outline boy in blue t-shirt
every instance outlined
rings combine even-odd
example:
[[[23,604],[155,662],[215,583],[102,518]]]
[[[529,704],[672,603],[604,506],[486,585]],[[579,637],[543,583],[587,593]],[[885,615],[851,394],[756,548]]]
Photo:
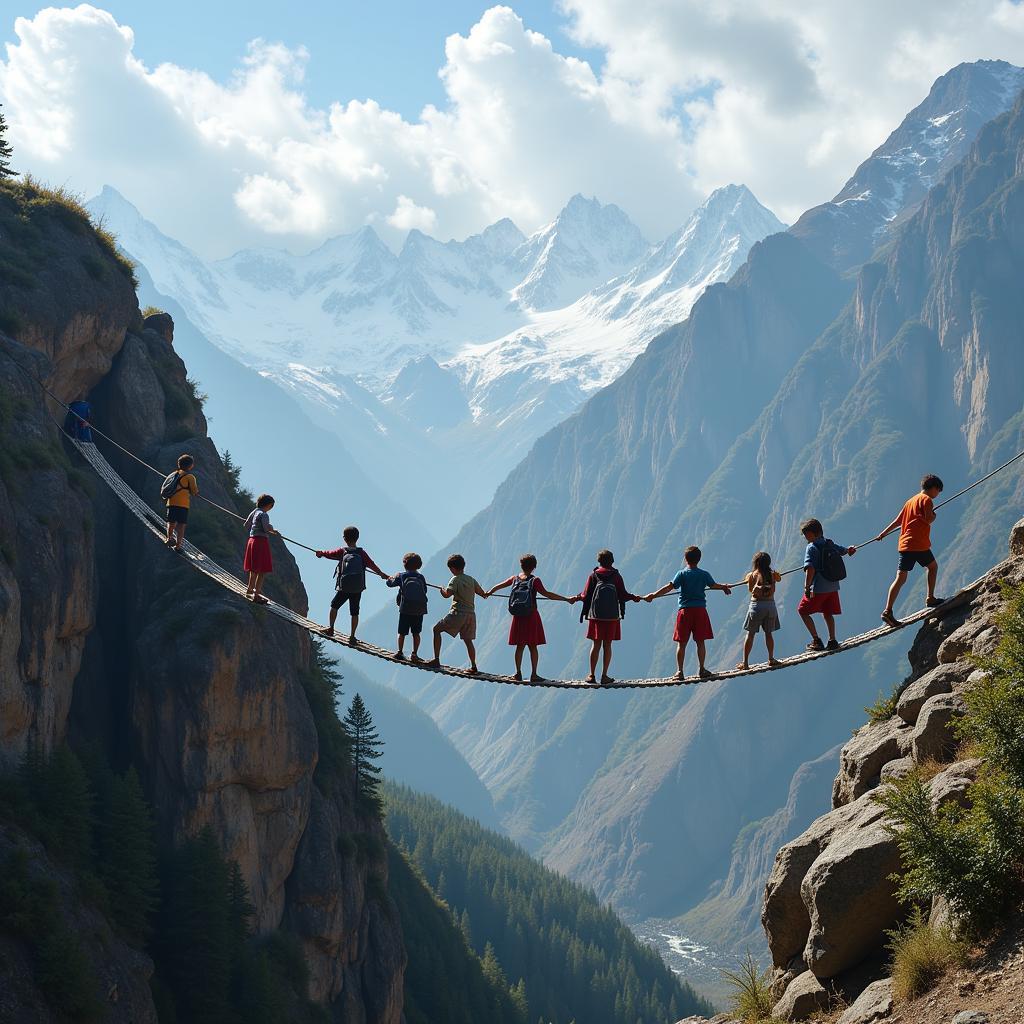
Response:
[[[677,645],[677,672],[674,678],[682,681],[685,677],[684,670],[685,648],[691,636],[695,640],[699,662],[699,678],[709,678],[713,674],[705,667],[706,641],[714,638],[711,623],[706,607],[706,590],[721,590],[727,595],[731,595],[731,588],[727,585],[717,583],[710,574],[698,567],[702,554],[697,546],[689,546],[684,553],[685,567],[678,571],[671,581],[658,590],[644,596],[644,600],[649,602],[674,590],[679,590],[679,607],[676,618],[673,639]]]

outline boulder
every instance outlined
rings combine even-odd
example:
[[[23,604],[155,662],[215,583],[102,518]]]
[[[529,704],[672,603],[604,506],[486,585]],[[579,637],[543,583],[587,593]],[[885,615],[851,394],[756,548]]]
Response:
[[[850,803],[879,784],[881,770],[886,763],[902,757],[910,752],[911,731],[901,718],[893,717],[883,722],[876,722],[863,726],[843,748],[840,757],[840,768],[833,787],[832,807],[839,807]]]
[[[866,813],[880,818],[882,810],[864,797],[853,804],[838,808],[819,818],[799,836],[782,847],[777,854],[766,886],[761,921],[767,937],[774,966],[786,972],[801,956],[810,930],[810,918],[801,893],[802,880],[812,865],[828,844],[836,830],[848,827],[853,820]]]
[[[808,1019],[814,1013],[827,1009],[829,1002],[829,994],[812,972],[808,971],[794,980],[787,988],[783,995],[773,1008],[772,1017],[780,1020],[791,1021],[802,1021]]]
[[[147,330],[151,329],[155,331],[169,344],[173,344],[174,324],[172,316],[165,312],[155,312],[145,317],[143,321],[143,327]]]
[[[985,607],[974,608],[974,613],[941,642],[936,654],[937,661],[941,664],[954,663],[969,654],[989,654],[998,638],[998,630],[991,622],[990,616],[985,613]],[[995,611],[998,606],[993,602],[991,610]]]
[[[981,759],[967,759],[952,764],[934,777],[929,785],[933,806],[938,807],[947,803],[956,802],[964,806],[968,803],[969,788],[977,779],[982,763]]]
[[[965,1010],[957,1013],[952,1019],[951,1024],[990,1024],[990,1018],[988,1014],[982,1011],[974,1010]]]
[[[901,778],[913,771],[916,766],[913,757],[908,755],[888,763],[883,767],[880,776],[880,782],[884,784],[886,782]]]
[[[968,676],[968,666],[958,662],[940,665],[925,674],[908,685],[901,695],[897,704],[896,713],[902,721],[909,725],[916,724],[921,708],[930,697],[953,692],[955,686]]]
[[[887,1018],[891,1015],[894,1006],[891,977],[875,982],[868,986],[844,1012],[836,1024],[874,1024]]]
[[[1024,555],[1024,519],[1020,519],[1011,530],[1009,548],[1010,554],[1018,556]]]
[[[956,694],[949,693],[936,695],[926,700],[921,709],[912,736],[912,755],[919,764],[931,758],[941,761],[950,760],[957,746],[957,739],[950,725],[962,716],[965,710],[962,698]]]
[[[896,885],[889,877],[900,869],[900,857],[896,841],[883,824],[883,809],[873,802],[872,794],[865,794],[854,806],[865,804],[857,819],[834,833],[827,847],[811,866],[801,885],[801,894],[811,922],[803,957],[811,970],[820,979],[831,978],[853,967],[878,946],[886,929],[890,928],[901,918],[902,910],[896,896]]]

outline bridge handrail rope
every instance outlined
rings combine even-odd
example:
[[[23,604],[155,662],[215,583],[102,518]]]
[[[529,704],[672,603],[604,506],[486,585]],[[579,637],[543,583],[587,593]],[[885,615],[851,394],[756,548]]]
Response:
[[[104,439],[125,455],[162,479],[166,475],[160,470],[145,461],[98,428],[90,421],[81,416],[73,410],[47,387],[44,381],[33,371],[22,365],[19,360],[12,357],[13,364],[29,376],[41,389],[47,395],[67,412],[89,427],[89,429]],[[999,473],[1003,471],[1016,462],[1024,457],[1023,449],[1011,458],[984,476],[969,484],[934,506],[936,511],[958,498],[991,479]],[[246,518],[201,494],[196,496],[213,507],[244,523]],[[317,549],[278,532],[282,540],[316,554]],[[874,639],[876,634],[880,635],[892,630],[892,627],[882,627],[860,636]],[[728,673],[717,673],[715,678],[723,678],[739,674],[745,674],[756,670],[734,670]],[[803,566],[796,566],[782,571],[779,575],[784,577],[802,570]],[[856,546],[857,550],[877,542],[881,539],[878,535]],[[843,649],[859,645],[853,641],[867,642],[858,637],[844,642]],[[104,459],[103,463],[127,490],[127,485],[114,471]],[[734,583],[726,584],[731,588],[738,588],[745,585],[745,579]],[[86,454],[81,445],[76,439],[69,438],[83,454]],[[146,507],[162,526],[163,522],[147,504]],[[427,583],[428,587],[440,591],[444,590],[441,586],[431,583]],[[193,549],[198,556],[210,561],[204,554],[197,549]],[[367,649],[371,646],[360,642],[358,649],[362,650]],[[918,620],[913,617],[902,620],[903,624]],[[795,659],[783,659],[782,664],[792,664]],[[391,653],[384,651],[380,656],[391,658]],[[509,681],[504,677],[496,676],[495,679],[501,681]],[[805,660],[807,655],[798,655],[796,659]],[[387,574],[380,572],[381,579],[388,579]],[[659,596],[674,596],[673,591]],[[485,674],[478,674],[472,678],[482,678]],[[224,573],[233,580],[236,578],[230,574]],[[965,591],[976,585],[976,583],[969,586]],[[186,542],[186,548],[193,547]],[[91,446],[95,451],[99,454],[95,446]],[[90,463],[96,468],[95,464],[89,459]],[[917,613],[918,616],[923,617],[922,613]],[[412,667],[420,667],[414,663]],[[537,599],[543,599],[540,594]],[[130,491],[133,496],[136,492]],[[220,572],[226,572],[221,569]],[[450,670],[456,672],[459,670]]]

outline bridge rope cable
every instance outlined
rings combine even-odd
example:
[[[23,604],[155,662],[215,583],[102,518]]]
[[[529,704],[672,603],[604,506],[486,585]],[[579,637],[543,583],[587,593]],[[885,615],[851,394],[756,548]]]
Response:
[[[609,683],[591,682],[585,679],[516,679],[512,676],[465,669],[446,665],[434,666],[425,661],[396,660],[392,651],[363,641],[354,641],[342,632],[325,637],[321,624],[275,601],[253,607],[285,620],[308,632],[315,639],[329,641],[353,651],[387,661],[391,664],[466,680],[485,681],[509,685],[581,690],[649,689],[695,684],[701,682],[730,680],[796,666],[859,647],[892,634],[900,627],[881,626],[844,641],[837,650],[805,651],[779,661],[777,665],[756,664],[747,669],[734,669],[717,672],[705,679],[692,676],[682,680],[673,676],[637,679],[617,679]],[[69,438],[69,442],[76,448],[128,509],[162,544],[166,525],[160,515],[121,478],[94,444]],[[189,566],[245,600],[245,586],[238,578],[186,540],[181,554],[173,554],[174,558],[184,558]],[[942,607],[948,609],[968,598],[987,577],[983,576],[962,589]],[[924,608],[903,619],[900,626],[909,625],[935,616],[943,609]]]
[[[22,365],[20,361],[12,356],[12,363],[25,373],[54,401],[68,413],[131,459],[162,479],[167,475],[133,453],[73,410],[48,388],[44,381],[33,371]],[[1023,449],[1007,461],[984,476],[969,484],[934,506],[935,512],[989,480],[1024,457]],[[245,522],[244,517],[199,493],[199,499],[239,521]],[[282,540],[315,554],[318,549],[278,532]],[[778,573],[781,578],[803,570],[803,565],[791,567]],[[884,538],[877,535],[853,547],[859,550]],[[738,582],[726,584],[730,589],[746,586],[746,577]],[[445,588],[427,581],[427,586],[440,592]],[[388,579],[387,573],[379,572],[380,579]],[[671,591],[657,597],[674,596]],[[536,595],[538,600],[551,600],[540,595]]]

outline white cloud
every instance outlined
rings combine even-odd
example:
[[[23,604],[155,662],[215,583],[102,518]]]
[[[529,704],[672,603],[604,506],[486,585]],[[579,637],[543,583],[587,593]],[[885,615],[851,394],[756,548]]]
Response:
[[[134,33],[100,8],[47,9],[15,23],[16,40],[0,63],[0,91],[20,167],[90,194],[110,182],[170,233],[211,256],[269,241],[306,249],[328,236],[374,222],[396,239],[412,226],[446,237],[466,235],[505,215],[529,230],[549,220],[575,191],[620,204],[652,238],[674,230],[704,193],[720,184],[741,180],[786,219],[834,193],[853,169],[925,94],[934,78],[959,61],[995,56],[1024,63],[1024,11],[1009,0],[964,0],[958,3],[866,0],[855,8],[790,0],[720,0],[560,0],[580,41],[605,52],[602,68],[560,54],[505,6],[488,9],[466,34],[448,37],[442,77],[447,101],[411,122],[369,100],[312,107],[302,89],[308,53],[258,39],[226,82],[169,63],[150,69],[133,56]]]
[[[405,231],[416,229],[426,233],[434,231],[437,225],[437,216],[434,210],[428,207],[420,206],[407,196],[399,195],[395,209],[387,219],[387,223],[398,230]]]

